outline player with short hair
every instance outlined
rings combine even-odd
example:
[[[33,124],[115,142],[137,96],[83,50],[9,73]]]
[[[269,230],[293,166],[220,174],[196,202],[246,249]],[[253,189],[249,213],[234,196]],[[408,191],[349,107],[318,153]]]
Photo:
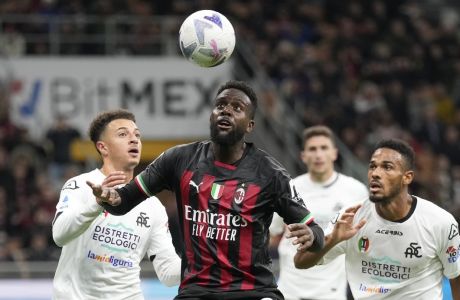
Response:
[[[108,213],[97,202],[86,181],[102,183],[107,175],[116,170],[121,171],[127,180],[131,179],[135,168],[140,162],[141,148],[140,131],[136,126],[134,114],[124,110],[116,110],[102,113],[95,118],[89,127],[89,135],[102,159],[102,167],[69,179],[62,188],[53,225],[53,237],[57,245],[63,247],[53,282],[53,299],[134,299],[143,300],[140,283],[140,263],[146,254],[152,263],[159,279],[164,284],[170,286],[180,284],[180,259],[175,252],[168,227],[168,218],[164,207],[156,197],[150,197],[125,215],[117,216]]]
[[[296,231],[290,232],[299,251],[311,250],[316,252],[323,247],[323,231],[313,220],[313,216],[299,197],[286,170],[272,157],[245,140],[245,136],[254,129],[254,117],[257,105],[257,98],[252,88],[243,82],[229,81],[218,89],[210,119],[211,140],[176,146],[164,152],[132,181],[122,188],[116,189],[88,183],[107,210],[117,214],[125,213],[149,196],[165,189],[175,191],[185,249],[183,256],[183,276],[178,295],[175,299],[218,299],[237,300],[284,299],[277,287],[270,267],[271,261],[268,250],[269,228],[274,212],[282,216],[287,224],[296,223]],[[117,181],[117,174],[113,174],[113,181]]]
[[[442,276],[449,278],[454,300],[460,299],[460,239],[457,222],[452,215],[432,202],[410,194],[407,189],[414,177],[414,152],[408,144],[400,140],[383,140],[377,144],[369,163],[368,175],[369,199],[358,205],[347,209],[329,226],[325,249],[317,253],[308,252],[295,254],[295,267],[308,268],[318,263],[326,264],[339,255],[345,254],[347,275],[354,299],[381,299],[442,300]]]
[[[296,177],[293,181],[299,194],[309,208],[315,212],[315,220],[324,230],[328,223],[341,209],[361,202],[368,197],[366,186],[358,180],[335,171],[334,164],[338,156],[338,151],[336,147],[334,134],[329,127],[321,125],[305,128],[303,135],[303,149],[301,153],[301,158],[309,172]],[[280,217],[275,214],[270,230],[273,242],[279,240],[278,248],[280,272],[278,282],[279,288],[287,300],[310,299],[318,300],[323,299],[347,300],[347,286],[344,256],[337,257],[334,261],[327,265],[317,266],[307,270],[300,270],[294,267],[293,258],[297,251],[286,237],[285,225]]]

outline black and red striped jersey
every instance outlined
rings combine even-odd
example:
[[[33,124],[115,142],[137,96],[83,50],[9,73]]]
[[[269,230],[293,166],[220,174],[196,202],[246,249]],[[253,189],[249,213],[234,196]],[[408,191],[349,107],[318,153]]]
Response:
[[[297,194],[290,177],[283,167],[272,157],[248,142],[244,155],[237,163],[230,165],[215,160],[210,141],[204,141],[174,147],[166,151],[154,161],[130,183],[118,190],[123,200],[123,204],[112,208],[122,213],[144,199],[165,189],[175,192],[185,250],[183,254],[181,290],[209,289],[210,292],[223,291],[250,290],[276,287],[274,276],[270,270],[271,260],[268,252],[269,228],[274,212],[278,213],[287,224],[305,222],[311,225],[315,224],[312,215]]]

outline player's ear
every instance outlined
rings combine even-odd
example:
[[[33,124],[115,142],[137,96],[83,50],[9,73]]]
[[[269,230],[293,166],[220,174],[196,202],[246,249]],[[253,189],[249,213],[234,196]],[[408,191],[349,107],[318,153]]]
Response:
[[[247,126],[246,133],[249,133],[253,131],[255,125],[255,121],[254,120],[250,120]]]
[[[402,179],[404,185],[408,185],[413,181],[414,177],[414,171],[410,170],[409,170],[405,172]]]
[[[96,143],[96,147],[99,152],[100,152],[102,156],[107,155],[107,148],[104,142],[102,141],[97,141]]]
[[[333,161],[335,162],[337,160],[338,156],[338,149],[335,147],[333,147]]]
[[[304,164],[307,164],[306,150],[305,149],[301,151],[299,155],[299,156],[301,160]]]

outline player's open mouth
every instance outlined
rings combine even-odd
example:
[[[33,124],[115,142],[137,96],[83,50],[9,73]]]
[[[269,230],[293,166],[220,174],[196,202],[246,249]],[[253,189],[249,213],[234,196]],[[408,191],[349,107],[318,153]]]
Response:
[[[229,123],[229,121],[225,119],[222,119],[217,121],[217,127],[221,129],[228,129],[232,128],[232,125],[230,121]]]
[[[137,149],[131,149],[128,151],[131,155],[136,156],[139,154],[139,150]]]
[[[378,191],[378,190],[382,189],[382,185],[379,182],[373,181],[371,182],[370,182],[369,186],[369,190],[372,192]]]

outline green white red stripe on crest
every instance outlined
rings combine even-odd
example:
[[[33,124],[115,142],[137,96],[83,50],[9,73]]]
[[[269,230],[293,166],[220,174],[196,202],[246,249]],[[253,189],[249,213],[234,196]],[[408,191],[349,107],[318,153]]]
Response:
[[[224,186],[216,183],[213,183],[211,191],[211,195],[213,199],[217,200],[218,199],[222,196],[224,188]]]
[[[152,195],[152,194],[148,189],[141,176],[141,174],[140,174],[136,176],[134,180],[139,189],[146,195],[149,197],[153,196]]]
[[[310,213],[302,219],[299,223],[303,223],[308,225],[309,224],[313,221],[314,221],[313,215],[314,214]]]

